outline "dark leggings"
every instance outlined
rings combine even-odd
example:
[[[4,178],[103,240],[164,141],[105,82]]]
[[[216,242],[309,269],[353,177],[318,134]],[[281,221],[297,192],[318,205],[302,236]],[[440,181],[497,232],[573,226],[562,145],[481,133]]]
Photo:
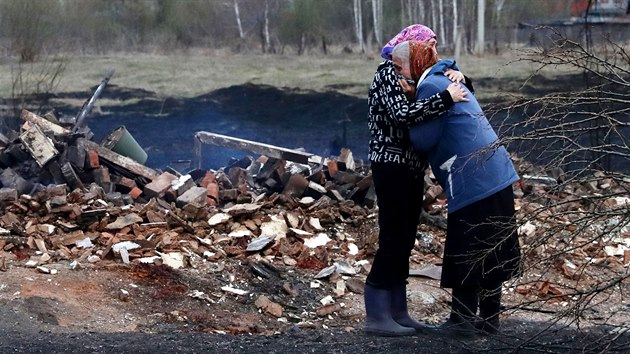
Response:
[[[378,288],[389,289],[405,284],[409,274],[409,258],[414,245],[422,206],[423,194],[423,171],[415,171],[405,166],[390,164],[372,164],[372,171],[373,181],[377,197],[379,224],[379,246],[375,256],[371,270],[366,281],[370,285]]]
[[[479,316],[485,319],[495,316],[500,312],[501,294],[502,282],[486,282],[482,281],[480,285],[465,285],[453,287],[452,294],[453,299],[452,312],[456,313],[461,316],[467,319],[474,317],[479,309]]]

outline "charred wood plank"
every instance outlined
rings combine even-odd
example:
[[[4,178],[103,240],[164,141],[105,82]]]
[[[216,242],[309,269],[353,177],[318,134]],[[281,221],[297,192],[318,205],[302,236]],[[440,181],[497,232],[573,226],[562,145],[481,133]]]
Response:
[[[89,100],[85,102],[81,110],[77,116],[75,120],[75,124],[72,131],[75,133],[87,131],[87,127],[85,123],[85,119],[91,112],[95,102],[98,98],[110,79],[114,72],[114,69],[110,69],[99,85],[94,93]]]
[[[139,163],[132,159],[114,152],[92,141],[86,140],[82,140],[81,144],[85,146],[87,150],[95,151],[99,156],[101,158],[134,174],[145,178],[149,180],[152,180],[158,176],[158,172]]]
[[[218,134],[204,131],[195,132],[196,146],[197,142],[239,150],[264,155],[272,158],[292,161],[305,164],[309,164],[309,159],[313,154],[300,151],[252,141]],[[197,164],[201,162],[200,149],[196,149],[197,157]]]

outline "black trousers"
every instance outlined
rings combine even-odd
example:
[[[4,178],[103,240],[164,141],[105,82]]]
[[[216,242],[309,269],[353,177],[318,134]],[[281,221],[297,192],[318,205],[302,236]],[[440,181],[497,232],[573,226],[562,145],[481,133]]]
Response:
[[[413,170],[409,167],[392,164],[371,164],[373,181],[377,197],[379,224],[379,246],[366,281],[369,285],[378,288],[389,289],[405,284],[409,275],[409,257],[414,246],[420,214],[422,210],[423,194],[424,172],[420,170]]]
[[[445,288],[453,288],[463,286],[479,287],[484,284],[498,284],[520,274],[520,263],[521,257],[515,217],[514,202],[512,185],[494,194],[454,212],[448,214],[448,226],[444,254],[441,281],[441,286]]]

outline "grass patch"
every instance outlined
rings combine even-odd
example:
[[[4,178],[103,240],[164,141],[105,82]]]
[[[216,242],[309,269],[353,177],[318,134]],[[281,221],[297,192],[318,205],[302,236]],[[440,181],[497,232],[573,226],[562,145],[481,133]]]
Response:
[[[223,55],[219,54],[161,55],[138,53],[125,53],[116,55],[67,57],[67,64],[55,92],[86,92],[87,97],[110,68],[116,69],[110,83],[118,86],[143,89],[155,92],[158,97],[195,97],[221,88],[249,83],[323,92],[332,90],[357,97],[366,97],[375,70],[382,58],[361,55],[309,56],[279,55]],[[481,78],[510,79],[517,87],[536,69],[529,63],[516,60],[515,53],[499,56],[488,56],[481,58],[473,56],[463,56],[456,61],[464,73],[475,80]],[[5,60],[0,65],[0,97],[10,97],[16,65],[15,61]],[[490,96],[502,92],[491,86],[477,87],[478,93]],[[546,74],[553,75],[553,71],[547,69]],[[35,67],[46,63],[34,63]]]

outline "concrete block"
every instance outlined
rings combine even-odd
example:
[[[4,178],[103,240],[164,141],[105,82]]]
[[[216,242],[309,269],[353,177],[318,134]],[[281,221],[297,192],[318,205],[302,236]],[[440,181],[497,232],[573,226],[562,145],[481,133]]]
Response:
[[[149,198],[155,197],[159,197],[163,196],[166,191],[171,188],[172,182],[178,178],[178,177],[168,172],[164,172],[149,183],[144,187],[144,194]]]
[[[206,188],[200,187],[195,186],[195,187],[188,189],[187,191],[177,198],[176,203],[178,207],[182,208],[190,204],[195,207],[199,208],[203,207],[207,205],[207,192]]]

